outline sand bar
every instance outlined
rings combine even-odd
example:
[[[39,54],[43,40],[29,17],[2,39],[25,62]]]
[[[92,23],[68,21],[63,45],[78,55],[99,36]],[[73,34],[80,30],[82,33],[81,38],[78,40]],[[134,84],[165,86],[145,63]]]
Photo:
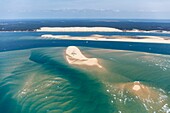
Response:
[[[121,32],[123,31],[115,28],[103,27],[42,27],[42,28],[35,30],[38,32]]]
[[[67,47],[65,54],[66,52],[66,59],[69,64],[77,65],[90,66],[97,66],[98,68],[102,68],[102,66],[98,63],[98,59],[96,58],[88,58],[84,56],[81,52],[78,47],[74,46],[71,46]]]
[[[123,36],[109,36],[97,35],[93,35],[85,37],[78,37],[66,35],[55,35],[45,34],[47,35],[42,35],[41,38],[46,39],[59,39],[74,40],[86,40],[101,41],[115,41],[130,42],[136,42],[151,43],[163,43],[170,44],[170,37],[166,37],[150,36],[137,36],[133,37]]]
[[[138,29],[126,30],[122,30],[117,28],[107,27],[41,27],[41,28],[34,30],[37,32],[134,32],[149,33],[164,33],[169,34],[170,32],[170,31],[160,30],[142,30]]]

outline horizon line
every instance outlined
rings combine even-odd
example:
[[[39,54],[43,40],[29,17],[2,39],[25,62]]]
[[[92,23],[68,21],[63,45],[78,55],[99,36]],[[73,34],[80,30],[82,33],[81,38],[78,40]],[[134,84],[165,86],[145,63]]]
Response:
[[[170,20],[170,17],[169,19],[165,18],[159,18],[161,19],[155,18],[147,18],[149,19],[145,18],[0,18],[0,20],[92,20],[96,19],[101,20],[106,20],[104,19],[109,20]]]

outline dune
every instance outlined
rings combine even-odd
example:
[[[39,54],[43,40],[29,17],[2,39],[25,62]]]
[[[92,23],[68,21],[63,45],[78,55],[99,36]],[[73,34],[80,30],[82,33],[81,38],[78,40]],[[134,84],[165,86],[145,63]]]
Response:
[[[126,30],[122,30],[117,28],[107,27],[41,27],[41,28],[34,30],[37,32],[134,32],[149,33],[164,33],[169,34],[170,32],[170,31],[160,30],[142,30],[138,29]]]
[[[67,47],[65,54],[66,52],[66,59],[69,64],[77,65],[88,66],[97,66],[98,68],[102,68],[102,66],[98,63],[98,59],[96,58],[88,58],[83,55],[79,49],[80,48],[78,48],[75,46],[71,46]]]
[[[35,30],[38,32],[121,32],[123,31],[115,28],[103,27],[40,27],[42,28]]]

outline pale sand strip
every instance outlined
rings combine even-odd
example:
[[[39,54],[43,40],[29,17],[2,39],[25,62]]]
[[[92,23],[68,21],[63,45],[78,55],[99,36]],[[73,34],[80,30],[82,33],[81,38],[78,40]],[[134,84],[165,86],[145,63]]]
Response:
[[[93,35],[85,37],[74,37],[67,35],[42,35],[41,38],[48,39],[61,39],[76,40],[87,40],[102,41],[114,41],[129,42],[136,42],[151,43],[165,43],[170,44],[170,38],[166,37],[149,36],[138,36],[134,37],[120,36],[109,36],[97,35]]]
[[[41,27],[40,29],[36,29],[35,31],[40,32],[135,32],[150,33],[168,33],[169,35],[170,31],[160,30],[142,30],[138,29],[126,30],[121,30],[116,28],[108,27]]]
[[[69,46],[68,48],[67,46],[66,53],[66,60],[67,60],[69,64],[88,66],[96,66],[100,68],[102,68],[102,66],[98,63],[98,59],[96,58],[88,58],[83,55],[79,49],[80,48],[78,48],[75,46]]]
[[[121,32],[123,31],[115,28],[103,27],[40,27],[42,28],[35,30],[38,32]]]

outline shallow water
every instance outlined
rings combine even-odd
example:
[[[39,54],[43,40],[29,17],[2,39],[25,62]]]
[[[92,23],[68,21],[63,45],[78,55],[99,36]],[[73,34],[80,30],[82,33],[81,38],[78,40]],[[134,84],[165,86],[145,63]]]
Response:
[[[93,112],[102,113],[153,113],[153,112],[160,113],[166,113],[170,112],[170,91],[169,87],[170,83],[170,56],[166,55],[137,52],[102,49],[80,47],[80,50],[88,57],[98,58],[99,62],[103,67],[102,70],[96,67],[78,66],[68,64],[65,58],[65,47],[57,47],[53,48],[47,47],[49,48],[44,48],[12,51],[10,52],[1,52],[0,55],[0,106],[0,113],[95,113]]]

